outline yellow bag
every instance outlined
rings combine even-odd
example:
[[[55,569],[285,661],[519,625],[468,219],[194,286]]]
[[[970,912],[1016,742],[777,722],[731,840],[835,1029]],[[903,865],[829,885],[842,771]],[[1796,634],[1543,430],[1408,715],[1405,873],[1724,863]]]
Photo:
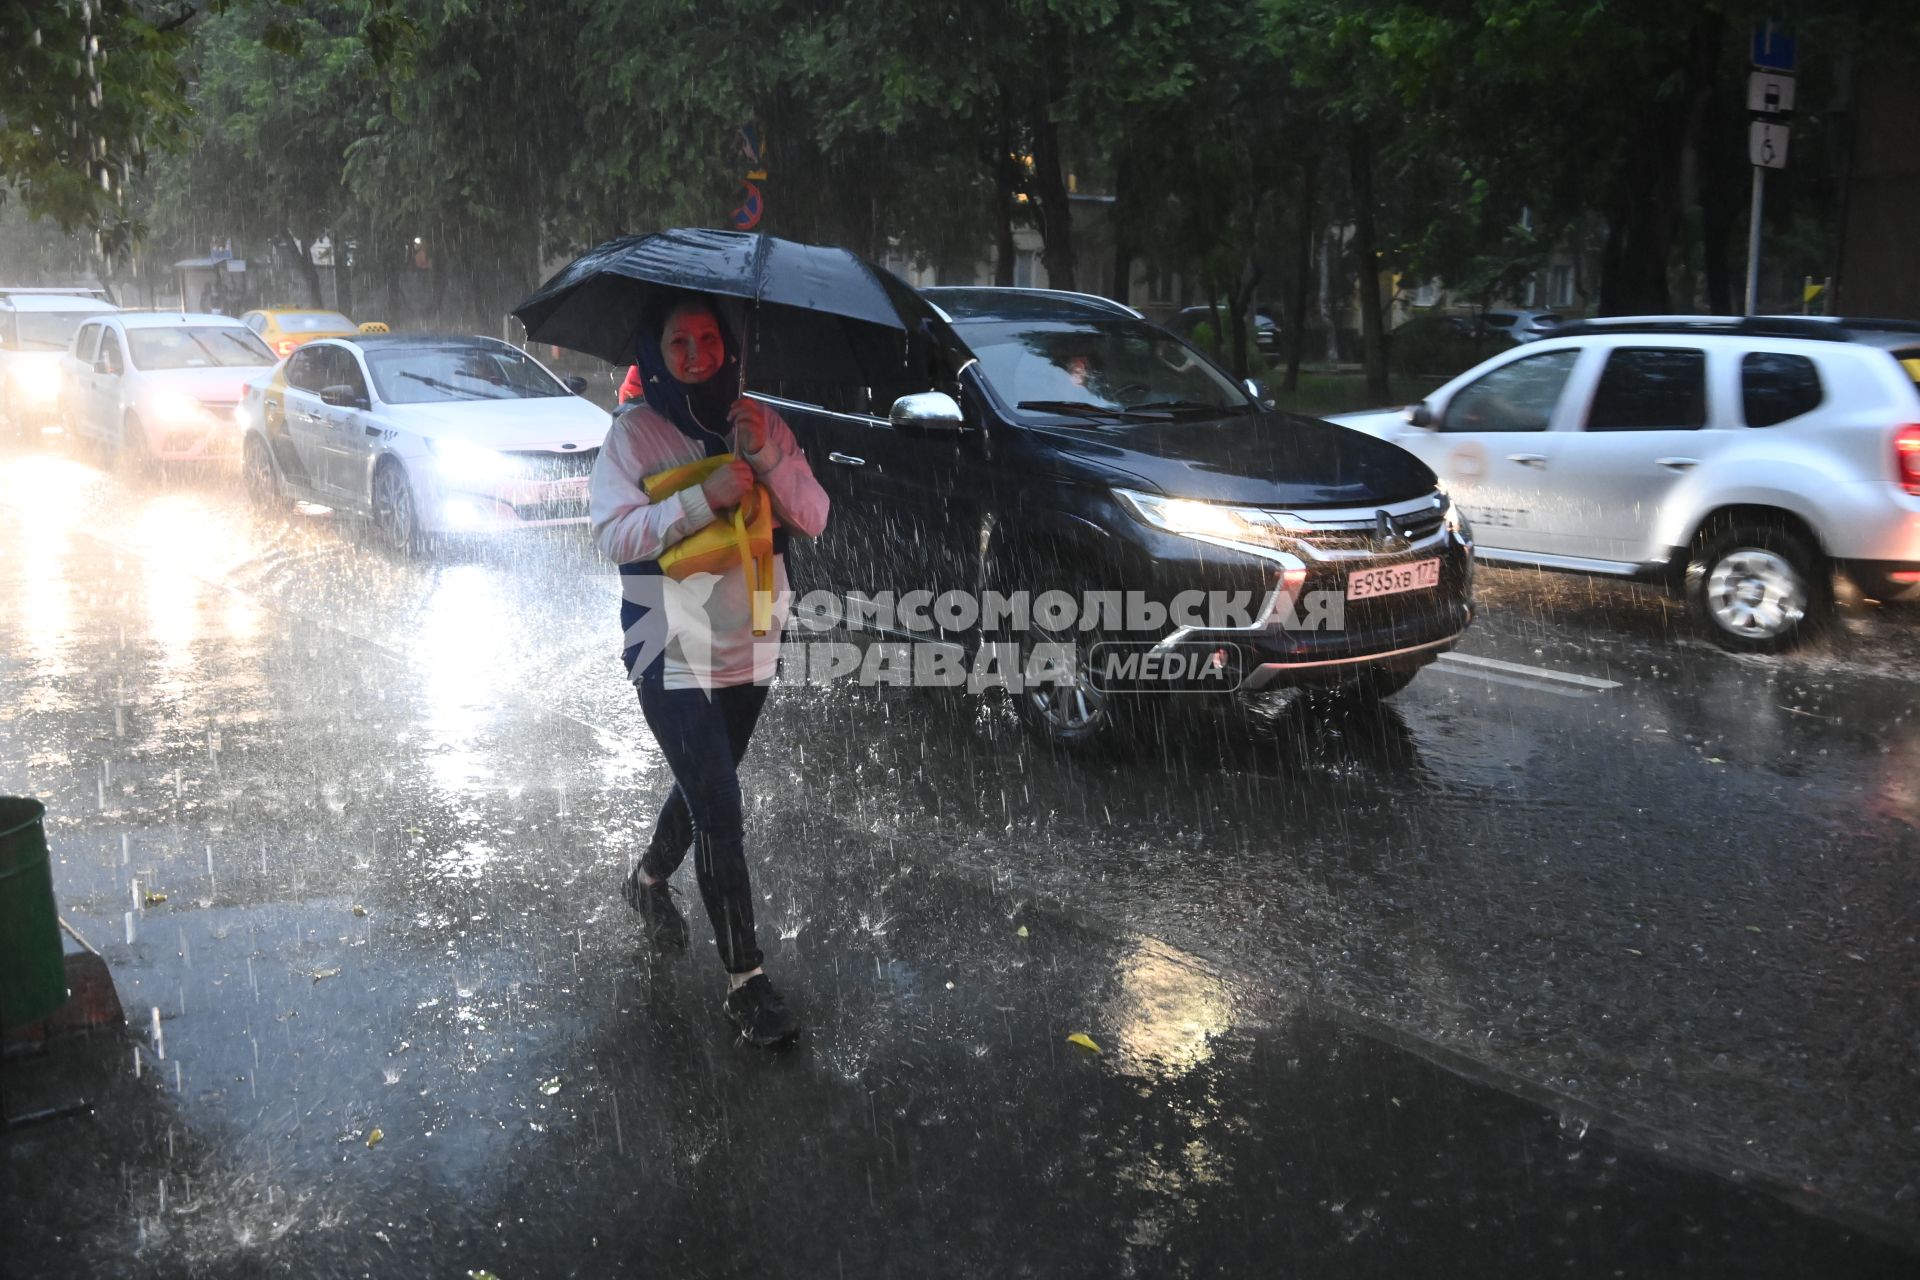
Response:
[[[755,636],[764,636],[771,628],[773,581],[773,517],[769,493],[756,482],[731,512],[731,520],[721,518],[665,549],[657,559],[664,574],[677,580],[704,573],[723,574],[737,563],[742,569],[752,595],[752,623]],[[654,502],[702,482],[735,456],[727,452],[643,478],[642,487]]]

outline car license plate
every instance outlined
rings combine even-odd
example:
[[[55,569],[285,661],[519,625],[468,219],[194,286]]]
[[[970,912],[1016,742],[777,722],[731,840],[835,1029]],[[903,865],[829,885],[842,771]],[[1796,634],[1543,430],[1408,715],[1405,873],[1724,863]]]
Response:
[[[547,487],[544,500],[551,503],[574,502],[583,502],[588,500],[590,477],[575,477],[550,482]]]
[[[1349,576],[1346,595],[1349,600],[1369,599],[1439,586],[1440,560],[1426,559],[1405,564],[1358,571]]]

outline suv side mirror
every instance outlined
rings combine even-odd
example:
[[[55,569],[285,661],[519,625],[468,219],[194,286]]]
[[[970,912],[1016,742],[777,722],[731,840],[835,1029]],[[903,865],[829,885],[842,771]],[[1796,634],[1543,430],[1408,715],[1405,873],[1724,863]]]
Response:
[[[337,384],[321,389],[320,396],[322,402],[331,407],[354,409],[364,409],[368,407],[366,400],[351,385]]]
[[[1276,402],[1270,390],[1263,381],[1251,378],[1247,378],[1243,384],[1246,391],[1263,409],[1271,410],[1276,407]]]
[[[1435,419],[1431,408],[1427,402],[1423,401],[1406,408],[1403,412],[1403,417],[1409,425],[1419,428],[1432,428],[1435,424]]]
[[[588,388],[587,378],[575,375],[563,379],[563,384],[573,395],[584,395]]]
[[[903,435],[957,435],[965,430],[964,416],[958,402],[943,392],[929,391],[901,396],[891,407],[889,419],[893,427]]]

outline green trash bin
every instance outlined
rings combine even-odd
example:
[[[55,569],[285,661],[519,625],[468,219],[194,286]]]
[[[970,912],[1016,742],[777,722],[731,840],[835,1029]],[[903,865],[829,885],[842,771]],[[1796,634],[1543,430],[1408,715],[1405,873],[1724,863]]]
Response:
[[[34,798],[0,796],[0,1028],[10,1029],[44,1020],[67,1000],[66,971],[52,886],[48,848],[43,827],[44,805]]]

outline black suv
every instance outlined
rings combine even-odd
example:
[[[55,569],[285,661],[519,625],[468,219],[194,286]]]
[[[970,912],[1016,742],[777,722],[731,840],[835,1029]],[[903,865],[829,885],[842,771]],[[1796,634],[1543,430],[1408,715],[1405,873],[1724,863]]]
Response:
[[[789,557],[794,590],[853,602],[861,628],[957,646],[976,659],[989,647],[1026,658],[1041,644],[1072,654],[1067,677],[1015,691],[1026,724],[1050,743],[1076,747],[1104,740],[1169,698],[1149,688],[1260,690],[1315,683],[1355,697],[1388,697],[1457,640],[1471,620],[1472,535],[1429,469],[1403,449],[1322,421],[1263,410],[1252,394],[1201,353],[1130,308],[1095,296],[1015,288],[929,288],[922,294],[937,312],[927,369],[916,383],[855,389],[784,384],[765,398],[785,415],[834,505],[826,534]]]

